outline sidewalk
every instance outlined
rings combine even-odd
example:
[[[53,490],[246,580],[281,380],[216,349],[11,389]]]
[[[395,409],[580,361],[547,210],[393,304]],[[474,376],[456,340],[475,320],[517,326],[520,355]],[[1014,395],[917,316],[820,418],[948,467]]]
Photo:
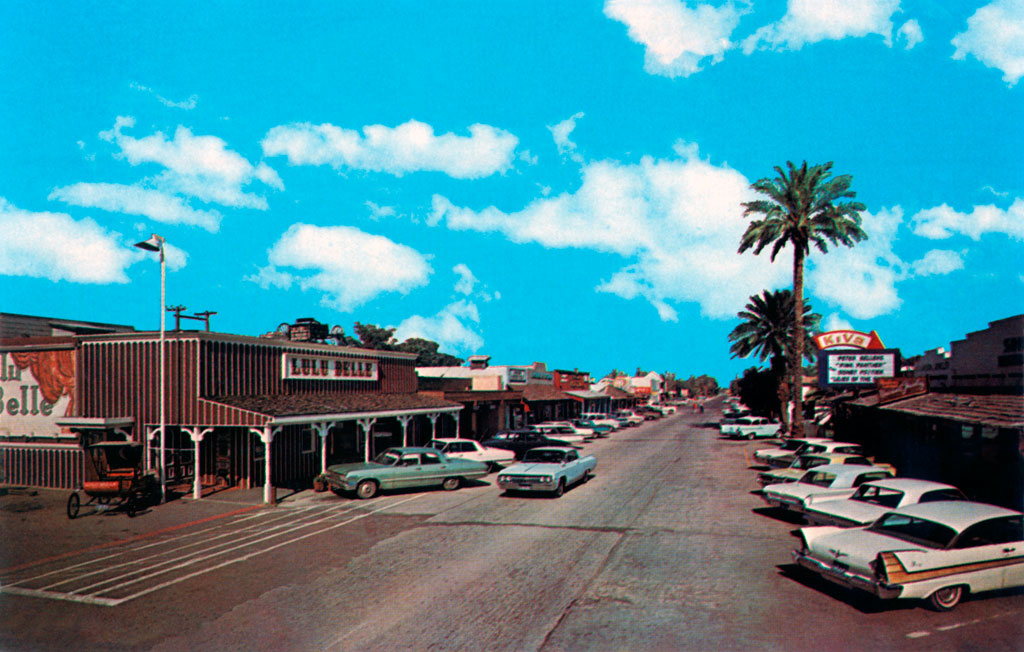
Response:
[[[193,500],[190,494],[175,497],[164,504],[141,509],[133,519],[120,509],[97,511],[94,505],[86,505],[88,498],[81,494],[83,504],[77,518],[69,520],[65,508],[71,490],[28,487],[0,486],[0,582],[4,570],[55,557],[73,555],[77,552],[113,544],[124,540],[152,536],[160,532],[223,517],[243,511],[275,508],[263,505],[263,488],[225,490],[211,494],[198,501]],[[277,488],[277,505],[285,505],[304,502],[318,495],[310,490],[296,492],[285,488]]]

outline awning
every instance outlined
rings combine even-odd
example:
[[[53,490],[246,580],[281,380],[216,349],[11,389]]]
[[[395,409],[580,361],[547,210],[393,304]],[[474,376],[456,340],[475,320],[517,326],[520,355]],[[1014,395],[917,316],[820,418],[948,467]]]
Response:
[[[55,420],[56,425],[62,427],[82,429],[108,429],[125,428],[133,426],[135,422],[134,417],[63,417]]]

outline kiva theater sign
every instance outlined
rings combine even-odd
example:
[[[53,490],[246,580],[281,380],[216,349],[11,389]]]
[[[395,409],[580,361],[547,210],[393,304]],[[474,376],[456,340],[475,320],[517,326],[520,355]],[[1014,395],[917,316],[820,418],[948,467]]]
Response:
[[[362,360],[322,356],[315,356],[292,353],[282,353],[282,377],[286,380],[321,380],[376,381],[379,373],[378,362],[371,360]]]
[[[886,349],[875,331],[870,333],[848,330],[826,332],[815,336],[814,340],[819,349],[818,358],[819,385],[839,389],[852,388],[873,388],[880,379],[893,378],[898,375],[900,367],[900,351],[896,349]]]

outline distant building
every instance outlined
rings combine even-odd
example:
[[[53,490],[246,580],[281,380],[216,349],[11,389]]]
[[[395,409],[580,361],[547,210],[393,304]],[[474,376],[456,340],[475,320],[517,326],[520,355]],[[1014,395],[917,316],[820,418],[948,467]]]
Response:
[[[952,342],[948,354],[942,347],[928,351],[915,361],[912,375],[928,377],[931,391],[939,390],[972,393],[1024,393],[1024,314],[990,322],[988,329],[970,333],[963,339]]]

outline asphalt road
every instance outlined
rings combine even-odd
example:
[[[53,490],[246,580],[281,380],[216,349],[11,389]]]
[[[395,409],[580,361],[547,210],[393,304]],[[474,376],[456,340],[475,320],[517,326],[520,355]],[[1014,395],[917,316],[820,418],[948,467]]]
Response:
[[[92,553],[24,569],[19,577],[29,587],[28,574],[54,573],[53,590],[72,597],[0,594],[0,649],[207,650],[738,650],[1021,649],[1024,645],[1024,593],[1004,593],[968,601],[949,614],[933,613],[910,601],[885,607],[794,572],[789,562],[795,524],[762,507],[748,459],[758,443],[722,441],[710,425],[715,413],[685,413],[621,432],[585,446],[599,461],[596,478],[556,499],[502,496],[492,479],[452,492],[404,492],[360,502],[309,492],[278,507],[241,513],[119,547],[115,571]],[[66,574],[82,573],[103,578],[109,584]],[[99,602],[77,600],[85,594],[103,599]]]

